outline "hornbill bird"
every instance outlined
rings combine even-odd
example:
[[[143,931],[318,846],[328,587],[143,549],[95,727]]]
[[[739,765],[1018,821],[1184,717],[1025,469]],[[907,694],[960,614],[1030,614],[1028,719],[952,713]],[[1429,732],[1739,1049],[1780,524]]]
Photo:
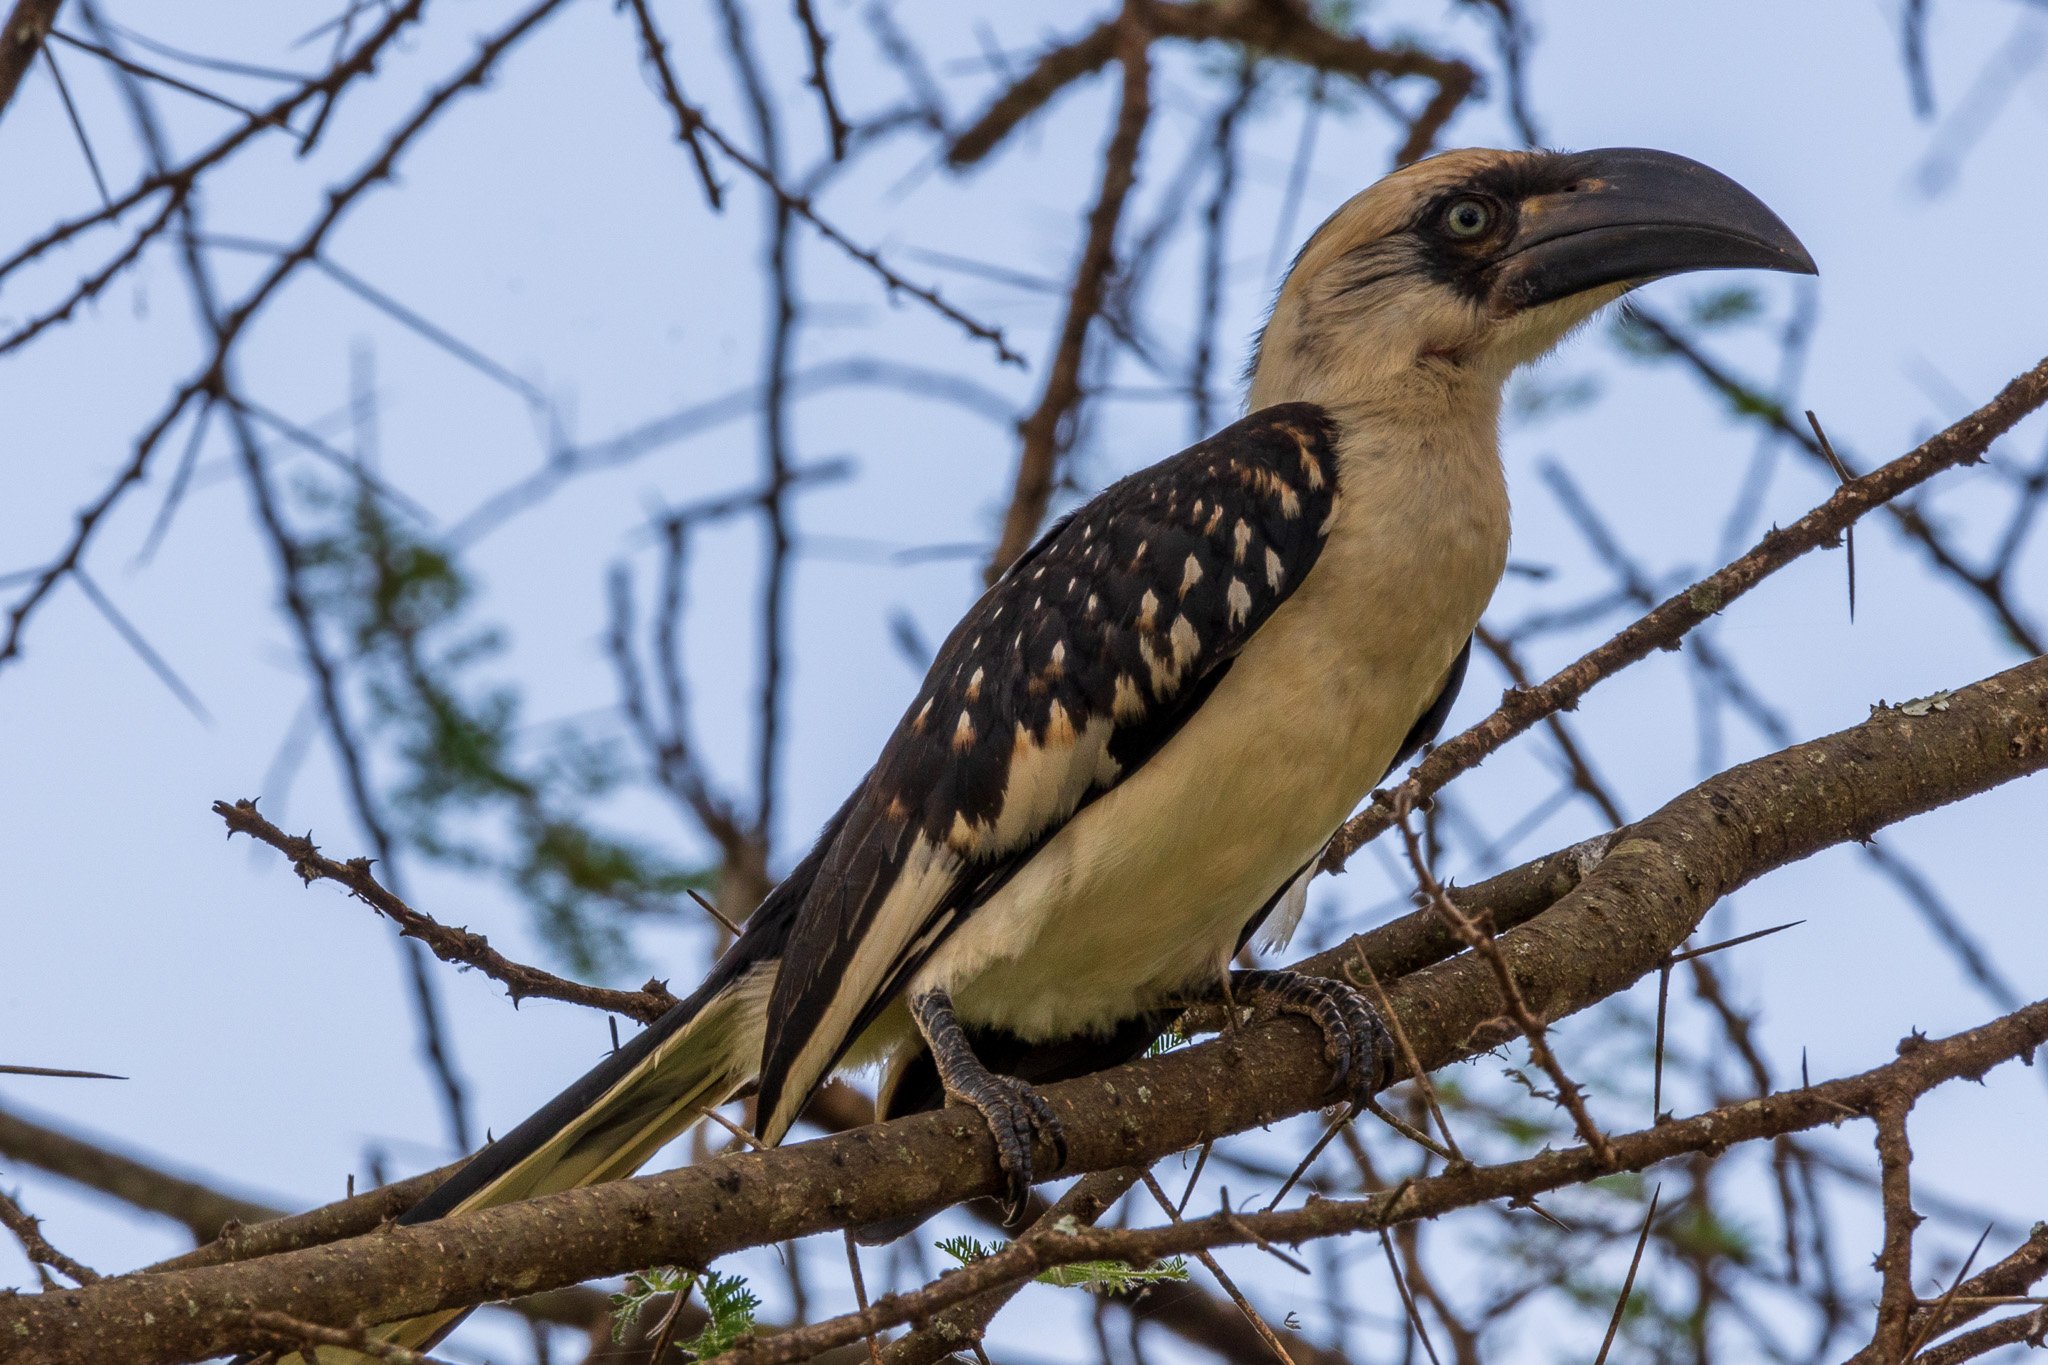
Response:
[[[758,1084],[755,1135],[776,1143],[835,1069],[880,1062],[882,1117],[960,1101],[987,1120],[1014,1203],[1031,1181],[1034,1143],[1058,1151],[1058,1124],[1032,1088],[1136,1058],[1183,1006],[1216,998],[1308,1016],[1322,1031],[1337,1093],[1368,1096],[1390,1078],[1388,1035],[1370,1005],[1344,983],[1282,971],[1231,971],[1231,960],[1256,931],[1284,943],[1302,911],[1306,882],[1331,834],[1377,783],[1436,735],[1460,686],[1474,629],[1507,562],[1510,507],[1496,439],[1504,381],[1636,284],[1683,272],[1736,267],[1814,273],[1805,247],[1759,199],[1708,166],[1657,150],[1610,149],[1577,153],[1452,150],[1398,170],[1346,202],[1308,239],[1287,276],[1255,348],[1246,417],[1187,450],[1122,479],[1052,526],[971,608],[947,640],[875,764],[696,991],[533,1116],[491,1144],[401,1220],[411,1223],[629,1175],[709,1109]],[[435,1341],[460,1315],[451,1311],[384,1329],[410,1346]]]

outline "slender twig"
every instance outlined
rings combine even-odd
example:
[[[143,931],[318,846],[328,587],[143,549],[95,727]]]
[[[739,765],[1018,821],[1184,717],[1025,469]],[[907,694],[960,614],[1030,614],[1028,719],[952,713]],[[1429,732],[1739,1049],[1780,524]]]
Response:
[[[261,122],[274,115],[249,108],[214,92],[128,58],[106,47],[83,40],[58,30],[53,30],[49,37],[92,55],[131,74],[153,81],[198,99],[230,110],[253,122]],[[111,196],[102,195],[110,204]]]
[[[788,211],[808,223],[819,235],[874,274],[892,297],[900,293],[913,297],[975,338],[987,342],[1005,363],[1023,365],[1023,357],[1009,347],[1001,330],[962,312],[929,287],[915,284],[889,266],[876,250],[860,245],[818,212],[807,197],[785,188],[767,165],[735,144],[704,118],[701,111],[686,101],[671,73],[661,77],[662,95],[672,107],[682,130],[700,135],[729,160],[763,184]],[[644,51],[650,64],[660,73],[669,69],[666,48],[653,24],[645,0],[630,0],[639,22]]]
[[[1936,1326],[1956,1301],[1970,1271],[1993,1231],[1988,1224],[1963,1262],[1958,1268],[1948,1289],[1939,1300],[1930,1305],[1916,1301],[1914,1317],[1920,1320],[1908,1320],[1912,1335],[1901,1353],[1902,1359],[1911,1359],[1934,1333]],[[2030,1301],[2025,1298],[2013,1296],[1988,1296],[1992,1305]]]
[[[1690,337],[1658,313],[1638,303],[1631,306],[1631,324],[1640,326],[1737,407],[1778,431],[1800,449],[1835,472],[1837,461],[1830,461],[1818,440],[1795,424],[1788,413],[1705,353]],[[1944,535],[1914,507],[1891,502],[1886,511],[1903,533],[1920,545],[1937,568],[1975,594],[2017,647],[2030,654],[2038,654],[2048,647],[2035,624],[2024,619],[2009,598],[2001,575],[1981,573],[1970,568]]]
[[[1059,456],[1071,439],[1071,426],[1083,397],[1081,375],[1090,329],[1103,305],[1108,280],[1115,265],[1115,241],[1126,201],[1134,185],[1143,137],[1151,116],[1148,7],[1139,0],[1129,0],[1113,28],[1113,50],[1122,69],[1121,96],[1109,139],[1102,156],[1099,183],[1055,347],[1038,401],[1018,425],[1020,450],[1000,536],[983,574],[992,583],[1030,544],[1050,502]]]
[[[1432,1365],[1441,1365],[1441,1360],[1430,1337],[1406,1278],[1396,1257],[1391,1236],[1386,1229],[1381,1229],[1378,1237],[1404,1311],[1404,1317],[1415,1338],[1420,1341]]]
[[[709,899],[693,888],[686,888],[687,893],[696,904],[710,915],[729,933],[736,938],[742,932],[740,926],[728,917]]]
[[[102,1279],[97,1272],[60,1251],[45,1238],[40,1229],[40,1220],[28,1214],[5,1191],[0,1191],[0,1222],[16,1239],[32,1264],[39,1267],[47,1266],[70,1278],[79,1285],[89,1285]]]
[[[213,808],[233,833],[245,833],[287,855],[294,871],[308,884],[317,880],[333,881],[398,925],[401,935],[419,941],[443,961],[470,967],[504,984],[515,1003],[526,998],[555,999],[650,1022],[673,1006],[676,1000],[659,982],[650,982],[637,992],[583,985],[507,959],[490,946],[484,935],[442,925],[416,910],[382,886],[371,871],[371,861],[362,857],[341,863],[322,855],[309,837],[288,835],[258,813],[255,801],[216,802]]]
[[[1383,789],[1331,839],[1321,866],[1339,871],[1352,852],[1393,825],[1398,791],[1412,808],[1542,719],[1574,705],[1598,683],[1661,647],[1668,647],[1778,570],[1811,551],[1833,544],[1838,533],[1863,516],[1947,469],[1979,460],[1992,441],[2048,401],[2048,358],[2014,379],[1991,401],[1906,454],[1838,489],[1823,503],[1790,525],[1767,534],[1747,553],[1666,600],[1617,635],[1540,684],[1510,692],[1499,709],[1464,732],[1438,745],[1394,791]]]
[[[868,1311],[869,1303],[856,1240],[851,1228],[844,1231],[844,1243],[857,1306],[863,1315]],[[872,1331],[865,1336],[870,1365],[882,1365],[878,1336]]]
[[[1579,1086],[1566,1073],[1548,1042],[1545,1023],[1528,1007],[1505,953],[1487,926],[1459,909],[1434,875],[1405,809],[1401,811],[1397,823],[1411,867],[1426,898],[1455,936],[1489,964],[1506,1013],[1527,1042],[1533,1059],[1550,1077],[1556,1087],[1556,1102],[1567,1110],[1582,1139],[1603,1159],[1613,1159],[1607,1138],[1592,1119]]]
[[[1197,1259],[1210,1273],[1279,1361],[1286,1365],[1294,1365],[1293,1358],[1272,1328],[1206,1248],[1194,1252]],[[1141,1178],[1148,1191],[1173,1225],[1183,1221],[1182,1213],[1148,1169],[1143,1172]]]
[[[222,391],[232,349],[249,325],[297,269],[315,256],[343,217],[371,187],[390,179],[401,156],[454,99],[481,84],[500,58],[561,5],[564,0],[542,0],[480,44],[472,60],[453,77],[435,88],[388,137],[381,148],[357,173],[330,191],[323,210],[291,249],[283,254],[244,297],[212,321],[211,353],[192,377],[182,384],[137,441],[128,462],[100,495],[79,514],[71,539],[9,611],[6,634],[0,641],[0,667],[18,657],[27,621],[55,585],[81,562],[85,549],[103,519],[127,489],[142,478],[156,448],[194,399]],[[392,23],[418,7],[417,3],[394,13]]]
[[[101,210],[58,222],[0,261],[0,279],[58,245],[103,222],[112,221],[147,198],[162,191],[189,194],[202,174],[229,158],[263,130],[286,126],[289,116],[314,98],[335,99],[349,83],[373,70],[381,55],[402,31],[418,19],[426,0],[407,0],[385,11],[385,18],[353,51],[339,57],[326,72],[270,105],[201,152],[174,167],[155,169]],[[55,6],[51,0],[19,0],[17,10]],[[4,70],[0,70],[0,86],[4,86]]]
[[[1595,1358],[1594,1365],[1604,1365],[1621,1326],[1654,1221],[1661,1192],[1661,1185],[1654,1189],[1631,1260],[1600,1348]]]
[[[1869,1351],[1878,1361],[1901,1361],[1906,1357],[1911,1315],[1917,1299],[1912,1285],[1913,1264],[1912,1237],[1921,1217],[1911,1208],[1911,1152],[1906,1126],[1912,1096],[1887,1099],[1875,1109],[1876,1141],[1881,1170],[1882,1246],[1875,1263],[1882,1281],[1876,1328]]]
[[[795,13],[806,38],[811,70],[805,81],[816,92],[825,122],[833,160],[840,161],[846,157],[849,128],[839,109],[829,78],[827,68],[828,41],[815,14],[813,0],[794,0]]]
[[[77,143],[80,149],[103,205],[111,206],[112,198],[101,170],[89,136],[64,78],[53,48],[46,43],[42,53]]]
[[[1460,1164],[1468,1164],[1445,1117],[1427,1068],[1423,1066],[1367,954],[1362,949],[1352,954],[1345,968],[1347,978],[1360,985],[1351,970],[1354,966],[1364,974],[1364,984],[1372,994],[1375,1007],[1391,1032],[1410,1077],[1415,1080],[1430,1114],[1442,1136],[1451,1161]]]

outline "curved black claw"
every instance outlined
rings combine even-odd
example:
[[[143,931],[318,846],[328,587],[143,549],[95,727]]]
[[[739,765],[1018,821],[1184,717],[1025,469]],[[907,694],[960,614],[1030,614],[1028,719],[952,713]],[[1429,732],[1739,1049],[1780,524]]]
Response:
[[[1333,1087],[1353,1102],[1363,1104],[1388,1083],[1394,1074],[1394,1044],[1390,1033],[1376,1008],[1357,989],[1339,980],[1285,970],[1245,970],[1232,973],[1232,998],[1240,1005],[1264,1006],[1277,1013],[1298,1015],[1314,1023],[1324,1037],[1324,1057],[1331,1066]]]
[[[955,1097],[979,1111],[996,1142],[999,1162],[1005,1178],[1004,1207],[1011,1218],[1023,1209],[1034,1181],[1034,1144],[1042,1137],[1052,1145],[1062,1166],[1068,1154],[1063,1128],[1048,1104],[1030,1086],[1014,1077],[986,1071],[970,1085],[955,1091]]]
[[[1012,1217],[1024,1208],[1034,1176],[1033,1146],[1043,1136],[1054,1148],[1060,1164],[1064,1165],[1068,1149],[1061,1124],[1045,1101],[1030,1086],[1015,1077],[993,1072],[976,1057],[954,1014],[951,1001],[944,991],[932,990],[910,997],[910,1011],[926,1039],[946,1094],[978,1110],[995,1140],[1006,1187],[1005,1205]]]

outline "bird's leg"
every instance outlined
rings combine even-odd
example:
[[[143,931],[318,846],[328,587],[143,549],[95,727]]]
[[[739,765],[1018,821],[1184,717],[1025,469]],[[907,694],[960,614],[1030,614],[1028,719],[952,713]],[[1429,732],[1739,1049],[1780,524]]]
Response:
[[[1325,1059],[1332,1067],[1334,1088],[1361,1105],[1392,1080],[1396,1050],[1390,1033],[1379,1013],[1358,990],[1339,980],[1289,970],[1236,970],[1219,980],[1215,994],[1234,1014],[1237,1007],[1263,1007],[1277,1014],[1292,1014],[1308,1019],[1322,1032]]]
[[[1021,1080],[991,1071],[976,1056],[955,1015],[948,993],[935,989],[910,996],[909,1009],[931,1051],[945,1094],[978,1110],[993,1135],[1007,1184],[1006,1205],[1013,1215],[1023,1207],[1033,1181],[1033,1145],[1038,1137],[1049,1139],[1063,1164],[1066,1158],[1066,1144],[1061,1125],[1045,1101]]]

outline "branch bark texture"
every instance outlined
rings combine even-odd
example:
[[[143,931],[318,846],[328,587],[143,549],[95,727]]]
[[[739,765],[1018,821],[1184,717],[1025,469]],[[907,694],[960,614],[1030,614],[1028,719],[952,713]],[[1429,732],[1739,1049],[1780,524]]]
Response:
[[[237,1264],[123,1277],[87,1288],[0,1301],[0,1337],[21,1365],[91,1360],[106,1365],[198,1359],[243,1344],[248,1311],[266,1309],[333,1326],[521,1295],[655,1264],[703,1264],[742,1247],[928,1212],[999,1188],[993,1142],[971,1114],[948,1109],[773,1151],[740,1153],[654,1177],[619,1182]],[[1629,828],[1551,908],[1499,939],[1531,1008],[1548,1020],[1588,1007],[1656,969],[1720,897],[1776,866],[2048,766],[2048,660],[2035,660],[1950,694],[1939,706],[1876,709],[1863,724],[1729,770]],[[1330,1099],[1319,1039],[1308,1026],[1286,1019],[1047,1090],[1069,1140],[1064,1166],[1049,1149],[1037,1153],[1047,1176],[1145,1163],[1184,1148],[1318,1107]],[[1397,981],[1388,992],[1423,1065],[1433,1069],[1492,1044],[1501,1006],[1490,969],[1467,955]],[[1577,1158],[1557,1152],[1535,1160],[1566,1165]]]

